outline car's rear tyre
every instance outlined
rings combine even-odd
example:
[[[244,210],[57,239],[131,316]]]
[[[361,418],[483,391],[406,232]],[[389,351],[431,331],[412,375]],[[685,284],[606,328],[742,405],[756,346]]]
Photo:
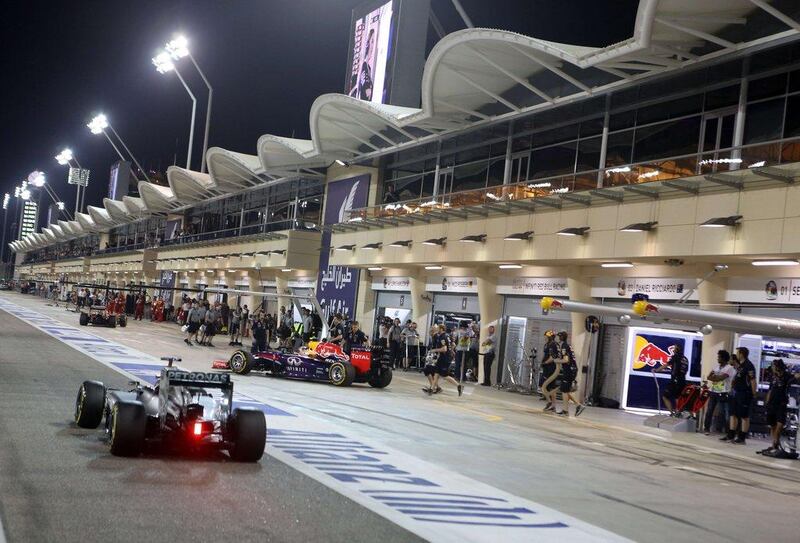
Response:
[[[126,327],[127,323],[127,318],[125,315],[121,315],[118,319],[118,323],[120,327]]]
[[[336,386],[351,386],[356,376],[356,370],[351,364],[340,361],[334,361],[329,368],[329,378],[331,383]]]
[[[368,382],[371,387],[378,388],[384,388],[388,386],[391,382],[393,377],[393,373],[391,368],[387,367],[382,369],[379,375],[375,375],[370,378]]]
[[[232,371],[237,374],[244,375],[248,374],[253,369],[254,363],[254,359],[251,353],[243,350],[236,350],[229,360],[229,366]]]
[[[93,429],[98,427],[102,419],[103,413],[105,406],[105,388],[102,382],[96,381],[84,381],[79,389],[76,400],[74,419],[76,424],[80,427]]]
[[[237,408],[233,410],[229,424],[230,428],[228,435],[230,441],[229,454],[233,460],[241,462],[257,462],[263,455],[265,447],[267,434],[266,419],[261,410]]]
[[[79,322],[81,326],[85,326],[88,324],[89,320],[89,316],[85,313],[81,312],[79,319]]]
[[[113,455],[130,457],[137,456],[141,453],[144,443],[146,424],[146,416],[143,404],[139,402],[131,402],[119,401],[114,404],[111,414],[110,449]]]

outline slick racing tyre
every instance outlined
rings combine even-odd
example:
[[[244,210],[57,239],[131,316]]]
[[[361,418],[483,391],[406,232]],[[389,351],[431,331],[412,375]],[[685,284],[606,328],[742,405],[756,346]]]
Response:
[[[115,316],[111,316],[107,322],[108,322],[108,326],[111,328],[116,328],[117,324],[117,320]]]
[[[387,367],[382,369],[379,375],[374,375],[368,380],[369,385],[375,388],[384,388],[388,386],[392,381],[393,373],[391,368]]]
[[[332,363],[329,369],[329,378],[331,383],[336,386],[350,386],[356,378],[356,370],[351,364],[340,361],[337,361]]]
[[[89,318],[88,314],[82,312],[79,318],[79,322],[81,326],[86,326],[89,322]]]
[[[229,442],[229,454],[233,460],[241,462],[256,462],[262,457],[264,452],[267,432],[265,416],[261,410],[252,409],[235,408],[230,419],[228,436]]]
[[[76,424],[80,427],[93,429],[98,427],[102,419],[103,413],[105,406],[105,389],[103,383],[96,381],[84,381],[79,389],[76,400],[74,419]]]
[[[118,323],[120,327],[126,327],[127,323],[127,318],[125,315],[121,315],[118,319]]]
[[[254,361],[252,354],[243,350],[236,350],[229,360],[229,368],[235,373],[242,375],[248,374],[253,369]]]
[[[119,456],[134,457],[140,454],[144,444],[146,420],[144,406],[139,402],[131,402],[119,401],[114,404],[111,414],[110,447],[112,455]]]

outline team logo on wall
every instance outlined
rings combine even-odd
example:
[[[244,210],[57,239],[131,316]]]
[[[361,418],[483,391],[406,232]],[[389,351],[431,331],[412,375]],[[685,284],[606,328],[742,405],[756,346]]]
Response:
[[[635,343],[633,361],[633,369],[641,371],[655,371],[667,365],[671,356],[674,354],[674,346],[676,343],[683,344],[684,340],[664,336],[645,334],[637,334],[635,337]]]

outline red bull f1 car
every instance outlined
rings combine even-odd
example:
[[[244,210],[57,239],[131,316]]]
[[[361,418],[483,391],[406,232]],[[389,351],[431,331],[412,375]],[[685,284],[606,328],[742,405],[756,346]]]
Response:
[[[252,353],[242,350],[236,350],[228,361],[215,361],[212,367],[216,369],[227,369],[237,374],[245,375],[255,371],[285,378],[327,382],[337,386],[349,386],[354,383],[367,383],[374,388],[384,388],[390,384],[392,379],[392,370],[388,362],[384,360],[382,347],[369,348],[353,347],[350,355],[345,354],[337,344],[310,342],[309,346],[296,351],[270,350]]]
[[[105,306],[91,306],[93,307],[83,308],[80,313],[79,322],[80,326],[86,326],[90,324],[94,326],[102,326],[114,328],[117,326],[124,327],[127,325],[127,317],[124,313],[118,314],[108,311]]]
[[[150,450],[168,450],[187,453],[225,450],[233,460],[244,462],[256,462],[263,456],[266,440],[266,420],[262,411],[253,409],[232,408],[233,384],[228,373],[187,371],[172,366],[172,362],[180,359],[172,358],[162,370],[159,379],[154,387],[137,383],[129,390],[107,388],[99,381],[83,381],[76,399],[74,420],[79,427],[93,429],[102,424],[112,455],[133,457]]]

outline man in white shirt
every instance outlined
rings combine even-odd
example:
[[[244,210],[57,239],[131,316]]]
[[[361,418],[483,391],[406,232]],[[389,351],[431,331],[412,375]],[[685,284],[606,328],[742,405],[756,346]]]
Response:
[[[725,422],[729,419],[729,412],[728,399],[731,387],[732,380],[736,373],[736,369],[730,364],[730,355],[728,351],[720,350],[718,353],[718,362],[716,366],[708,375],[707,379],[710,383],[711,392],[707,406],[704,424],[705,435],[709,435],[715,410],[719,406],[723,413]]]

